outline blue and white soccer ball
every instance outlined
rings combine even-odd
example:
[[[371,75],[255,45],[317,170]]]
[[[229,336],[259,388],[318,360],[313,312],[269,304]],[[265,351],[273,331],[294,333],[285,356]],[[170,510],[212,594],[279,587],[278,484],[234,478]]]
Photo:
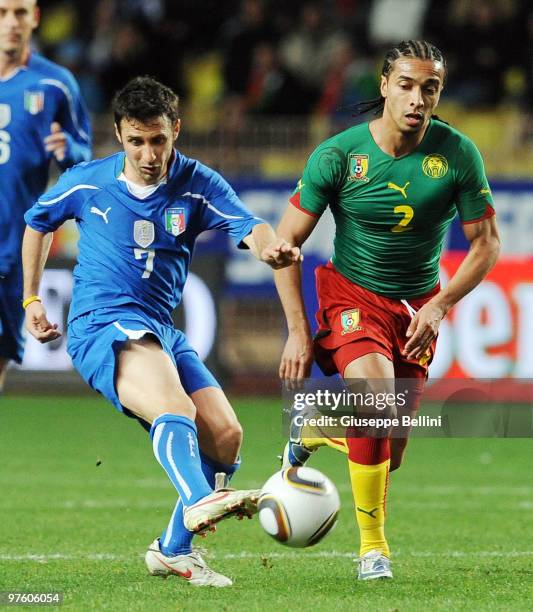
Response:
[[[326,476],[316,469],[305,467],[293,467],[278,472],[271,476],[263,486],[258,504],[259,520],[263,528],[268,534],[279,542],[290,547],[301,548],[311,546],[319,542],[335,526],[340,508],[340,500],[336,487]]]

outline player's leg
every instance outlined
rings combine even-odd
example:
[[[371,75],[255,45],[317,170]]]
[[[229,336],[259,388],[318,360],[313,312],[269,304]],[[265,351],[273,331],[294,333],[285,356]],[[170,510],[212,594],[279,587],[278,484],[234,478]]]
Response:
[[[390,461],[390,449],[387,431],[382,431],[371,437],[358,437],[352,432],[347,437],[348,461],[356,518],[360,533],[360,560],[359,579],[367,579],[392,577],[389,563],[390,551],[385,535],[385,509]],[[349,388],[360,383],[369,384],[373,393],[394,393],[394,370],[392,361],[383,354],[375,352],[358,357],[351,361],[342,369],[345,382]],[[348,345],[346,351],[356,347],[354,342],[354,346]]]
[[[396,438],[398,437],[392,437],[390,440],[390,466],[389,471],[391,472],[398,469],[402,464],[405,452],[408,442],[408,437]],[[412,415],[413,416],[417,413],[413,412]]]
[[[251,491],[226,491],[214,494],[203,472],[195,422],[196,408],[184,390],[174,363],[156,338],[150,334],[138,340],[129,340],[119,352],[116,375],[116,389],[120,403],[133,414],[151,424],[151,434],[155,456],[166,472],[184,503],[184,524],[189,531],[200,532],[232,514],[252,514],[256,509]]]
[[[115,379],[116,390],[120,403],[133,414],[151,424],[151,434],[155,456],[166,472],[186,505],[192,505],[209,495],[212,491],[201,469],[196,427],[195,422],[196,410],[192,401],[184,391],[176,368],[170,357],[162,348],[155,336],[148,334],[137,340],[129,340],[122,347],[118,355]]]
[[[242,429],[231,406],[215,379],[199,359],[195,352],[190,350],[175,350],[174,354],[181,379],[197,410],[196,421],[200,446],[202,469],[210,485],[215,488],[217,476],[223,476],[223,481],[228,481],[238,468],[240,463],[238,456],[242,438]],[[144,559],[150,573],[156,575],[167,576],[172,573],[185,577],[194,586],[228,586],[233,583],[229,578],[209,568],[198,551],[192,549],[192,534],[185,527],[183,521],[183,502],[179,499],[167,527],[160,538],[156,539],[149,548]]]
[[[198,428],[198,435],[201,451],[212,460],[226,466],[234,465],[238,458],[243,436],[242,428],[232,407],[222,389],[218,387],[210,386],[198,390],[191,393],[191,398],[197,410],[196,421]]]
[[[416,362],[407,362],[401,353],[395,359],[394,367],[397,390],[401,389],[409,391],[405,394],[407,401],[403,407],[398,407],[398,418],[401,424],[403,416],[409,416],[411,420],[417,415],[422,398],[428,371],[428,362],[424,361],[422,365]],[[411,427],[401,425],[392,430],[390,442],[391,446],[391,459],[390,470],[391,472],[399,468],[403,461],[408,443]],[[435,348],[435,342],[431,347],[432,355]]]
[[[202,469],[207,480],[212,488],[217,488],[218,484],[226,485],[240,465],[238,455],[242,438],[242,429],[226,397],[220,388],[209,386],[192,393],[191,397],[197,409],[196,423],[198,428],[198,434]],[[188,554],[192,551],[192,533],[185,528],[183,521],[183,501],[179,499],[168,525],[161,536],[160,547],[161,552],[168,556]],[[220,484],[216,482],[217,474],[227,475]]]
[[[1,279],[0,286],[0,394],[4,388],[9,364],[11,360],[20,364],[22,361],[25,341],[23,336],[24,312],[21,305],[22,293],[22,278],[20,270],[14,269],[5,277]]]

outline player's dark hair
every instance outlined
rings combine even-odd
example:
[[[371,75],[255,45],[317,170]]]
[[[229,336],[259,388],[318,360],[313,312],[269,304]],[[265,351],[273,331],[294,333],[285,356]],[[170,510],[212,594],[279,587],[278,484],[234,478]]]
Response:
[[[434,45],[425,41],[413,40],[401,41],[401,43],[387,51],[381,71],[381,75],[387,77],[391,73],[394,64],[396,60],[402,57],[441,62],[444,68],[444,76],[446,76],[447,69],[445,59],[441,51]],[[361,102],[353,105],[354,115],[360,115],[372,111],[377,115],[383,111],[385,100],[381,95],[379,98]],[[439,118],[434,115],[433,118]]]
[[[120,129],[120,123],[123,118],[132,119],[144,123],[162,116],[167,116],[173,124],[179,117],[179,97],[169,88],[150,76],[141,76],[131,80],[120,90],[115,95],[112,102],[112,109],[116,126]]]

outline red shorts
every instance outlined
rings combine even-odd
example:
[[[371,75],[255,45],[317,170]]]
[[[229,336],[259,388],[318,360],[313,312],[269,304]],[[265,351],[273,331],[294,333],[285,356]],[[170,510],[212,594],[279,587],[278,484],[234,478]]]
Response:
[[[419,359],[408,359],[401,353],[407,341],[406,332],[412,318],[412,314],[439,292],[439,285],[426,294],[413,299],[401,300],[381,296],[350,281],[335,269],[332,262],[316,268],[316,282],[319,305],[317,314],[318,330],[314,340],[314,349],[316,362],[327,376],[337,373],[343,374],[345,369],[351,361],[370,353],[380,353],[393,362],[395,378],[416,378],[426,380],[429,365],[432,360],[436,344],[436,339],[431,345],[426,355]]]

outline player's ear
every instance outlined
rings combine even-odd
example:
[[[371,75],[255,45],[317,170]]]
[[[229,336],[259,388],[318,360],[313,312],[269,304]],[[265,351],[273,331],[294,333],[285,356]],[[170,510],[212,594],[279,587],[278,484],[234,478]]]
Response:
[[[40,8],[36,5],[33,10],[33,29],[37,28],[40,22]]]
[[[115,122],[114,128],[115,126],[115,134],[120,144],[124,144],[122,142],[122,139],[119,127]]]
[[[174,139],[175,141],[178,137],[180,130],[181,124],[181,120],[178,118],[175,123],[174,126],[173,131]]]
[[[387,97],[387,92],[388,82],[386,76],[382,75],[381,77],[380,86],[380,92],[382,97],[385,98]]]

